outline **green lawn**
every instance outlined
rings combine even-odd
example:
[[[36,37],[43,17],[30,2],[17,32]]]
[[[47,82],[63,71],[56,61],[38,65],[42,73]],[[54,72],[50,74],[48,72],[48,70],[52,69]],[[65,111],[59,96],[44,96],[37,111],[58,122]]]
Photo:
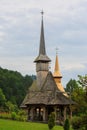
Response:
[[[14,121],[10,120],[6,120],[0,119],[0,130],[48,130],[48,125],[46,124],[37,123],[23,122]],[[59,126],[55,126],[53,130],[63,130],[63,127]]]

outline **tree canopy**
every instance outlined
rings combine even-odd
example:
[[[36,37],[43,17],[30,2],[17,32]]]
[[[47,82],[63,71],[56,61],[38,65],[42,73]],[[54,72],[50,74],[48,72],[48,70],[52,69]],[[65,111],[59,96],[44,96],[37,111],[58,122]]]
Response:
[[[6,99],[4,94],[3,93],[2,89],[0,87],[0,106],[3,106],[5,103]]]
[[[20,106],[20,105],[24,98],[26,94],[28,89],[31,85],[33,81],[32,76],[26,75],[27,76],[22,76],[21,73],[17,72],[18,71],[13,71],[1,68],[0,69],[0,95],[1,93],[0,98],[1,100],[2,98],[3,102],[6,97],[6,101],[10,101],[10,102],[19,106]]]
[[[80,114],[83,113],[81,114],[86,114],[87,112],[87,75],[83,76],[80,76],[79,74],[77,82],[75,79],[71,79],[67,84],[66,87],[66,91],[71,93],[71,97],[73,101],[74,100],[76,103],[75,110],[75,114],[78,114],[76,113]]]

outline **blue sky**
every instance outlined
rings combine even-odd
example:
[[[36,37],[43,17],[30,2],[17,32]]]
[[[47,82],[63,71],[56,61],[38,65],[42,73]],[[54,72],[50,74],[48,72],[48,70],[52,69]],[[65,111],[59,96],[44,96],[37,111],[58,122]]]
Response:
[[[50,58],[52,60],[51,65],[50,63],[51,69],[50,69],[53,73],[54,69],[56,50],[57,47],[59,49],[58,54],[61,73],[62,73],[63,77],[62,81],[65,87],[66,83],[72,78],[73,79],[77,79],[77,75],[83,75],[87,74],[87,0],[54,0],[56,1],[50,0],[45,1],[39,0],[0,0],[0,65],[2,68],[6,68],[12,70],[16,70],[20,72],[24,75],[27,74],[31,75],[32,74],[36,74],[35,68],[35,64],[33,62],[36,57],[37,57],[39,49],[40,32],[41,20],[41,15],[40,13],[43,8],[44,12],[44,28],[45,36],[46,50],[47,54]]]

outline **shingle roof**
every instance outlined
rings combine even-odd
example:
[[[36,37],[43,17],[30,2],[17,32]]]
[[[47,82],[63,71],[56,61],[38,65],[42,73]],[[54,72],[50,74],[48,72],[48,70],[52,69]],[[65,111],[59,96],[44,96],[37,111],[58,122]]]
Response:
[[[51,61],[49,57],[46,55],[44,55],[40,54],[35,60],[34,62],[41,61],[50,62]]]
[[[73,104],[75,103],[72,101],[70,101],[70,99],[68,97],[64,96],[62,92],[59,90],[58,89],[55,82],[51,72],[48,72],[48,74],[43,85],[42,84],[41,90],[33,90],[31,87],[28,93],[25,98],[23,103],[25,104],[23,105],[29,105],[33,104],[31,105],[35,104],[33,105],[37,104],[36,105],[40,104],[49,105],[69,105],[70,103]]]

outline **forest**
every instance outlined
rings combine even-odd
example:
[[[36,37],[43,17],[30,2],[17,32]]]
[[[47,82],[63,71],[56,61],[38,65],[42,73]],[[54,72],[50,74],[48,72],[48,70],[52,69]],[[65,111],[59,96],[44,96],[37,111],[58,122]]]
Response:
[[[11,109],[7,107],[12,106],[19,107],[23,100],[28,90],[28,89],[31,85],[33,81],[36,77],[37,76],[31,75],[33,76],[26,75],[24,76],[20,73],[19,72],[6,69],[4,69],[0,67],[0,110],[7,109],[5,110]]]
[[[33,81],[34,79],[35,81],[36,77],[35,75],[26,75],[24,76],[20,73],[19,72],[6,69],[0,68],[0,118],[12,119],[16,120],[20,120],[24,121],[27,120],[27,115],[25,119],[25,117],[26,113],[20,110],[20,106],[27,92]],[[78,75],[78,80],[72,79],[70,79],[66,85],[66,86],[65,90],[67,94],[69,94],[70,101],[71,99],[76,103],[75,105],[71,107],[73,113],[72,124],[73,129],[79,130],[79,128],[84,128],[82,129],[87,130],[87,75],[81,76],[82,75]]]

